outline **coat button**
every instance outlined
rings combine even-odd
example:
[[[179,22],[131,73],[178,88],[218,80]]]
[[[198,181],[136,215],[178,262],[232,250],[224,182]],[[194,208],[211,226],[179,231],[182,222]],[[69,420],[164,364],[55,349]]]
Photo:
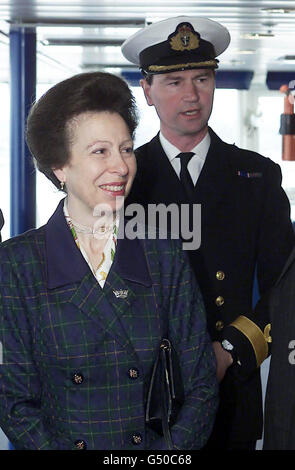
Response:
[[[216,305],[219,307],[223,305],[225,301],[223,297],[222,296],[218,296],[215,300]]]
[[[130,368],[128,371],[128,375],[130,379],[137,379],[139,376],[139,370],[136,368]]]
[[[82,374],[80,373],[74,373],[72,377],[72,382],[75,384],[81,384],[83,382],[84,378]]]
[[[225,273],[222,271],[218,271],[217,270],[216,275],[217,280],[221,281],[224,280],[225,277]]]
[[[218,320],[215,325],[217,331],[221,331],[224,327],[224,324],[222,320]]]
[[[86,450],[87,448],[87,443],[83,440],[78,440],[74,442],[76,449],[81,450]]]
[[[137,445],[138,445],[142,443],[142,435],[139,433],[135,434],[133,434],[132,437],[131,442],[132,440],[132,444]]]

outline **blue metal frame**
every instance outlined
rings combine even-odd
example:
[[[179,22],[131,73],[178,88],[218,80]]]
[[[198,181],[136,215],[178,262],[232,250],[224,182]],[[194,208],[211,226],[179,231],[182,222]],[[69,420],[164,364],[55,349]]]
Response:
[[[26,120],[30,107],[36,96],[36,29],[12,26],[10,32],[10,50],[11,92],[11,165],[11,237],[36,226],[36,182],[35,171],[31,155],[25,142],[25,136]]]

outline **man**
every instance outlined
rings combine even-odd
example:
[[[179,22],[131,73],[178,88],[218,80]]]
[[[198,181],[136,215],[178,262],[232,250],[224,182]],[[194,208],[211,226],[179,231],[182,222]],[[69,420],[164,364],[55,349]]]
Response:
[[[295,303],[295,248],[291,254],[276,285],[270,292],[268,301],[270,312],[270,316],[272,323],[272,354],[270,364],[265,402],[265,420],[264,439],[263,450],[295,450],[295,398],[294,394],[295,376],[295,323],[294,319]]]
[[[1,209],[0,210],[0,243],[2,239],[1,238],[1,230],[4,224],[4,220],[3,215]]]
[[[226,28],[210,19],[191,17],[176,17],[153,24],[135,34],[123,44],[122,51],[127,59],[140,66],[143,76],[141,83],[148,104],[155,107],[160,119],[160,133],[150,142],[136,150],[138,171],[129,200],[143,205],[156,204],[201,204],[201,247],[197,250],[189,251],[190,259],[203,294],[207,312],[207,320],[217,359],[217,373],[220,383],[220,405],[214,429],[207,447],[226,449],[253,449],[262,432],[262,396],[259,366],[269,354],[270,326],[267,313],[260,305],[252,312],[252,290],[256,271],[261,294],[267,291],[275,282],[295,242],[290,216],[289,202],[281,186],[281,172],[279,166],[259,155],[224,143],[208,126],[213,101],[217,63],[216,57],[224,51],[231,40]]]

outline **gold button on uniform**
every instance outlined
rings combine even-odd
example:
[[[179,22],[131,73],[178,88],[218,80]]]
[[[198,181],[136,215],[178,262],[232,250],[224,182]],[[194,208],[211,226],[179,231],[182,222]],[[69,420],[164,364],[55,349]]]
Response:
[[[225,273],[222,271],[218,271],[217,270],[216,275],[217,280],[221,281],[224,280],[225,277]]]
[[[222,296],[218,296],[215,300],[216,305],[219,307],[223,305],[224,303],[225,302],[223,297]]]
[[[219,331],[220,331],[224,328],[224,324],[222,320],[218,320],[215,325],[216,329]]]

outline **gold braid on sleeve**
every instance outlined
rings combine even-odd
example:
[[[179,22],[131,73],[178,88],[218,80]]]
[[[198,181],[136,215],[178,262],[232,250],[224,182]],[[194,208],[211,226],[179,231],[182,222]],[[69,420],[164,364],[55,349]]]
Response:
[[[264,333],[255,323],[245,316],[241,315],[235,320],[230,325],[234,327],[243,333],[247,338],[251,344],[253,348],[256,358],[257,367],[259,367],[262,363],[268,356],[268,345],[271,341],[270,330],[271,326],[269,324],[265,326]]]

